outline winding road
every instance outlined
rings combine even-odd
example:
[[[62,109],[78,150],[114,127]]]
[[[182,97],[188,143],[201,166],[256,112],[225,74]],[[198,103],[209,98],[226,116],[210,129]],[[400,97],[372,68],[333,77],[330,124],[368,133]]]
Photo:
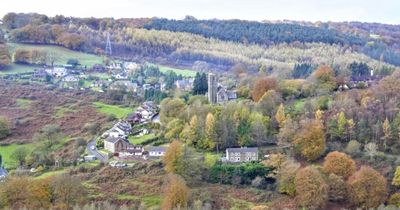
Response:
[[[86,149],[90,155],[94,155],[97,159],[104,163],[107,163],[108,162],[108,158],[107,157],[103,155],[99,152],[98,151],[96,147],[96,139],[94,139],[88,143]],[[94,149],[91,148],[94,147]]]

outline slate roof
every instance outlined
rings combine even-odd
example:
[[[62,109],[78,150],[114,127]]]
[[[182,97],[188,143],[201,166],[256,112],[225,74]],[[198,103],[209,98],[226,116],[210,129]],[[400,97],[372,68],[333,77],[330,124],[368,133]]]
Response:
[[[151,147],[149,150],[149,152],[165,152],[167,148],[165,147]]]
[[[258,148],[256,147],[243,147],[241,148],[227,148],[226,151],[229,152],[258,152]]]
[[[117,138],[115,137],[110,137],[112,136],[108,137],[103,141],[112,142],[110,143],[115,143],[121,140],[125,142],[126,142],[126,140],[122,138],[118,137]]]

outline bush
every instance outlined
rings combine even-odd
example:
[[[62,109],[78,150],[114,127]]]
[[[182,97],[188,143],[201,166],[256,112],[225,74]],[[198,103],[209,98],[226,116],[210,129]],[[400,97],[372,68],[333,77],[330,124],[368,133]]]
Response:
[[[0,139],[2,139],[6,137],[10,134],[11,134],[11,125],[9,121],[4,117],[1,117],[0,115]]]
[[[354,140],[351,140],[347,145],[345,149],[345,152],[350,155],[354,157],[355,156],[359,154],[360,153],[360,149],[361,145],[358,141]]]
[[[400,207],[400,193],[394,193],[394,194],[390,196],[388,203],[391,205],[395,205],[396,207]]]
[[[330,153],[325,157],[325,160],[323,164],[323,168],[325,173],[329,174],[333,173],[334,174],[342,177],[345,179],[352,175],[355,171],[356,169],[356,165],[354,160],[350,157],[344,153],[343,153],[335,151]]]
[[[317,169],[311,166],[307,167],[299,170],[295,177],[296,195],[296,200],[300,207],[304,207],[308,209],[323,209],[327,199],[328,192],[328,188],[321,174]]]
[[[252,184],[252,181],[257,177],[262,177],[264,181],[270,183],[274,181],[268,180],[264,178],[264,177],[272,171],[272,169],[267,167],[260,163],[251,162],[253,163],[231,164],[217,164],[212,167],[210,171],[209,181],[213,183],[232,184],[244,185],[248,185]]]

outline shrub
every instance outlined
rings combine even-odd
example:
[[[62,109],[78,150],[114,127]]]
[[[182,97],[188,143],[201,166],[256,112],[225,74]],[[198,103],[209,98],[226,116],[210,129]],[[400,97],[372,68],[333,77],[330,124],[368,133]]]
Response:
[[[320,172],[312,166],[307,167],[299,170],[296,175],[295,179],[296,193],[296,200],[299,206],[309,209],[322,209],[326,202],[328,193],[328,188]]]
[[[325,157],[325,160],[323,164],[323,168],[325,173],[329,174],[333,173],[334,174],[342,177],[345,179],[352,175],[355,171],[356,169],[356,165],[354,160],[350,157],[344,153],[343,153],[335,151],[330,153]]]
[[[400,193],[395,193],[391,195],[388,202],[390,205],[395,205],[396,207],[400,207]]]
[[[351,140],[347,145],[345,149],[345,152],[350,155],[353,156],[355,156],[360,153],[360,149],[361,145],[358,141],[354,140]]]
[[[367,209],[371,208],[375,208],[384,202],[388,193],[387,190],[387,186],[386,179],[375,170],[367,166],[362,166],[358,171],[351,176],[347,182],[349,191],[349,195],[351,203],[355,206]]]
[[[272,180],[266,180],[264,177],[272,171],[272,169],[267,167],[260,163],[243,163],[241,164],[217,164],[212,167],[210,171],[209,181],[213,183],[232,184],[238,184],[236,185],[245,184],[251,184],[253,180],[257,177],[262,177],[266,183]]]

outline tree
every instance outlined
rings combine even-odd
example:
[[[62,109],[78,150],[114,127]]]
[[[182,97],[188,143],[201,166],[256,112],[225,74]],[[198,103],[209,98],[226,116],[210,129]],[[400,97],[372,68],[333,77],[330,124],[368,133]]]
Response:
[[[208,85],[207,76],[204,72],[202,73],[197,72],[194,80],[193,85],[192,93],[196,95],[204,95],[208,90]]]
[[[30,208],[35,209],[48,209],[51,205],[52,197],[52,193],[51,184],[49,179],[39,179],[35,180],[32,180],[28,186],[28,190],[30,193],[28,200]]]
[[[263,96],[267,91],[276,89],[277,87],[277,83],[276,79],[272,78],[261,78],[255,82],[255,84],[251,93],[252,97],[252,99],[256,102],[258,102]]]
[[[352,175],[347,182],[349,191],[349,197],[351,202],[354,206],[359,207],[366,209],[375,208],[381,204],[386,200],[388,192],[387,191],[387,186],[386,179],[375,170],[367,166],[362,166],[359,170]]]
[[[13,59],[15,63],[22,64],[30,64],[32,61],[32,55],[31,51],[23,49],[17,48],[14,54],[14,58]]]
[[[181,143],[175,140],[176,141],[172,141],[168,148],[164,157],[163,160],[165,167],[165,171],[169,173],[176,173],[178,165],[183,153],[183,147]]]
[[[2,139],[8,136],[11,132],[11,126],[9,121],[4,117],[0,116],[0,139]]]
[[[350,157],[344,153],[339,152],[337,151],[333,151],[335,152],[330,152],[325,158],[323,165],[324,172],[328,174],[332,173],[345,179],[346,179],[353,174],[356,170],[356,165],[354,160]]]
[[[367,144],[364,147],[365,152],[367,155],[368,156],[369,156],[371,160],[374,158],[377,153],[377,145],[375,143],[371,142]]]
[[[79,61],[76,59],[68,59],[67,64],[72,66],[74,68],[79,65],[80,65]]]
[[[177,174],[181,176],[186,181],[190,184],[198,184],[202,177],[202,171],[203,171],[205,167],[204,162],[204,158],[197,153],[196,152],[193,148],[187,146],[183,146],[182,153],[180,157],[178,159],[175,165],[175,174]]]
[[[216,131],[216,121],[214,116],[212,113],[208,113],[206,117],[205,128],[204,134],[205,132],[205,138],[203,142],[203,148],[210,150],[213,150],[217,145],[217,150],[218,152],[218,147],[217,143],[218,143]]]
[[[175,98],[173,99],[169,98],[165,98],[161,103],[160,115],[160,119],[162,123],[167,123],[172,120],[172,119],[177,117],[183,113],[185,106],[185,102],[184,104],[183,100]]]
[[[351,140],[347,145],[345,149],[345,152],[349,154],[350,155],[354,156],[358,154],[360,151],[361,144],[357,141],[355,140]]]
[[[8,48],[4,42],[3,44],[0,40],[0,70],[3,69],[3,68],[11,63],[11,58]]]
[[[385,150],[386,150],[388,142],[390,141],[392,135],[391,132],[391,126],[389,121],[387,117],[382,125],[382,129],[383,129],[384,136],[382,137],[384,141],[384,146]]]
[[[285,106],[281,103],[276,113],[275,118],[279,125],[279,128],[285,127],[284,126],[286,120],[286,117],[284,107]]]
[[[343,139],[345,136],[347,120],[345,116],[344,112],[340,112],[338,116],[337,123],[337,131],[339,138]]]
[[[248,108],[247,107],[243,107],[236,110],[234,114],[234,118],[236,122],[236,125],[238,137],[238,144],[241,146],[248,146],[250,143],[250,131],[251,127],[250,116],[250,112]]]
[[[321,122],[314,120],[309,122],[302,126],[301,130],[295,136],[293,141],[295,149],[299,154],[305,158],[310,161],[316,160],[318,158],[324,153],[326,145],[325,142],[325,135],[323,130],[323,126]]]
[[[400,167],[399,165],[396,169],[392,182],[392,186],[393,185],[397,187],[399,187],[400,185]]]
[[[352,76],[360,77],[363,76],[369,76],[370,74],[370,68],[367,64],[362,62],[358,63],[359,62],[353,62],[347,67],[350,69]]]
[[[296,187],[296,199],[300,207],[304,207],[308,209],[323,209],[324,206],[327,200],[328,194],[328,187],[323,178],[320,172],[312,166],[307,167],[299,170],[296,175],[294,183]]]
[[[53,198],[55,202],[57,207],[61,209],[69,209],[73,207],[74,205],[79,204],[85,201],[85,195],[86,195],[84,186],[82,185],[80,180],[79,179],[75,177],[71,177],[70,175],[59,175],[52,180],[51,186],[53,194]]]
[[[19,166],[23,166],[25,161],[25,159],[27,156],[29,151],[28,151],[26,147],[22,146],[19,147],[12,152],[11,157],[13,159],[19,163]]]
[[[169,174],[167,180],[168,178],[164,191],[164,197],[162,205],[162,209],[165,210],[169,210],[177,208],[180,209],[186,209],[189,200],[190,194],[190,190],[187,186],[185,181],[180,177],[178,175],[170,174]]]
[[[251,134],[252,144],[258,145],[258,146],[263,144],[268,143],[269,132],[270,126],[270,119],[268,116],[264,116],[260,113],[256,112],[254,112],[250,115],[251,125]]]
[[[337,202],[341,202],[345,201],[348,197],[347,187],[346,183],[343,179],[343,178],[332,173],[331,173],[328,178],[328,199],[331,201]]]
[[[294,181],[296,176],[297,171],[300,169],[300,164],[296,162],[293,160],[289,159],[282,163],[280,168],[277,173],[278,187],[279,192],[289,194],[287,195],[294,196],[296,191],[296,186]]]
[[[11,208],[12,209],[21,209],[24,207],[28,207],[29,203],[28,199],[30,195],[28,188],[29,185],[32,180],[27,177],[21,176],[22,177],[14,176],[16,177],[11,177],[6,180],[5,182],[0,185],[0,206],[6,206]]]
[[[317,81],[319,88],[330,91],[336,88],[336,84],[335,77],[333,69],[325,65],[321,65],[314,73],[314,75]]]

